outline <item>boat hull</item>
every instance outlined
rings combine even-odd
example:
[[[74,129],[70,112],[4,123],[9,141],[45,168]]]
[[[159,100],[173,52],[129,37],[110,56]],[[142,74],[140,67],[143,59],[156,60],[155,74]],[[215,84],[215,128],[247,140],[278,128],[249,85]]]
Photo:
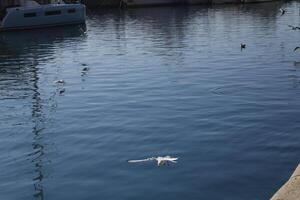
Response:
[[[81,4],[52,4],[48,5],[42,5],[38,7],[20,7],[12,8],[8,9],[7,14],[4,18],[1,25],[0,30],[2,31],[22,29],[29,29],[49,27],[56,26],[68,25],[77,24],[81,24],[85,23],[86,13],[85,6]]]

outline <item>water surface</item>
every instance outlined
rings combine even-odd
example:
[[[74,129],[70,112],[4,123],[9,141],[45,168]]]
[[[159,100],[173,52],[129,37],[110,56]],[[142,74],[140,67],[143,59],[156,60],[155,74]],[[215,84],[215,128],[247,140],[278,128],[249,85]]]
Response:
[[[299,161],[300,147],[300,63],[300,52],[294,54],[293,49],[300,44],[300,31],[293,31],[287,25],[300,25],[299,2],[275,2],[263,4],[233,5],[206,7],[173,7],[134,9],[125,11],[113,10],[94,10],[89,12],[86,27],[68,27],[0,34],[0,199],[13,200],[45,199],[52,200],[86,200],[95,199],[118,200],[128,199],[197,200],[201,199],[244,200],[268,199],[288,178]],[[179,164],[156,168],[155,163],[128,164],[126,160],[149,157],[157,155],[170,155],[179,157]],[[66,85],[56,85],[54,80],[65,79]],[[278,10],[282,7],[288,11],[282,17]],[[247,44],[247,48],[241,52],[240,46],[242,42]],[[82,73],[83,67],[90,67],[88,72]]]

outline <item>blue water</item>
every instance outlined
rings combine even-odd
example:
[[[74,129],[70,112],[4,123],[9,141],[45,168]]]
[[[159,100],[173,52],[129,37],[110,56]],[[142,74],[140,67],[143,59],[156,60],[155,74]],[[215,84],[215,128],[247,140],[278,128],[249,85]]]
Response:
[[[173,7],[133,9],[125,11],[113,10],[97,10],[89,11],[86,27],[69,27],[0,34],[0,200],[44,200],[89,200],[94,199],[117,200],[180,200],[184,199],[193,200],[205,199],[216,200],[253,200],[268,199],[287,180],[299,161],[300,147],[300,63],[300,51],[294,53],[293,49],[300,44],[300,31],[292,31],[287,24],[300,25],[299,9],[300,3],[295,1],[286,3],[277,2],[260,4],[204,7]],[[164,155],[179,157],[179,163],[158,168],[154,162],[128,164],[127,159],[137,159]],[[282,17],[278,10],[282,7],[288,11]],[[239,43],[247,43],[247,48],[241,51]],[[66,82],[63,86],[53,82],[62,79]],[[88,67],[90,71],[82,72],[83,67]]]

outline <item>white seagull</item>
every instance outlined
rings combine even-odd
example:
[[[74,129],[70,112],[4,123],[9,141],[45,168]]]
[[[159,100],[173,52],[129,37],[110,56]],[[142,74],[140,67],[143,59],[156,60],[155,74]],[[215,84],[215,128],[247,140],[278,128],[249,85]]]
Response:
[[[140,162],[151,161],[155,160],[157,161],[157,165],[160,166],[167,164],[169,164],[169,162],[176,163],[177,163],[178,158],[174,158],[169,156],[160,157],[159,155],[158,157],[154,157],[138,160],[128,160],[129,163],[136,163]]]

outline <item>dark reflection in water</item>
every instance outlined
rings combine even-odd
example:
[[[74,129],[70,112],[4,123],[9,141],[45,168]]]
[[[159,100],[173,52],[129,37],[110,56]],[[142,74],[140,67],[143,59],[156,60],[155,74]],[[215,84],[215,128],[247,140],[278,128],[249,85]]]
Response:
[[[30,61],[30,58],[35,57],[35,59],[41,59],[42,56],[47,58],[53,54],[53,50],[55,50],[55,45],[62,43],[66,40],[71,43],[83,39],[85,35],[86,27],[84,26],[74,26],[76,27],[52,28],[48,28],[47,31],[43,30],[30,30],[14,32],[5,32],[0,34],[0,43],[1,59],[2,63],[6,59],[16,59],[17,56],[20,56],[20,59],[27,57]]]
[[[54,88],[54,92],[48,90],[48,94],[40,90],[40,77],[43,70],[40,63],[50,62],[54,59],[53,55],[56,48],[55,46],[65,42],[78,42],[78,40],[84,40],[86,28],[85,26],[80,26],[76,27],[55,28],[51,29],[15,32],[0,33],[0,90],[1,110],[3,119],[0,127],[6,128],[13,134],[18,131],[30,131],[30,124],[33,124],[32,131],[33,137],[29,135],[28,139],[32,137],[32,150],[23,161],[30,161],[33,165],[33,182],[34,190],[33,199],[44,199],[44,188],[43,184],[45,170],[44,166],[51,163],[45,152],[48,146],[44,140],[44,135],[48,131],[44,131],[51,121],[51,113],[55,111],[56,107],[56,98],[58,90]],[[28,199],[28,197],[20,192],[16,191],[17,195]],[[31,111],[31,115],[25,114],[26,110]],[[22,104],[22,108],[18,108]]]
[[[38,81],[39,77],[38,78],[39,63],[51,62],[51,60],[55,59],[55,49],[60,47],[58,46],[65,41],[70,44],[79,40],[84,40],[86,27],[84,26],[75,27],[59,28],[43,30],[38,30],[0,33],[0,66],[1,82],[5,84],[0,84],[0,90],[2,94],[0,98],[2,99],[11,98],[26,98],[31,91],[38,93],[36,86],[32,86],[32,82]],[[15,91],[17,95],[14,95]]]
[[[44,118],[42,100],[40,96],[38,82],[39,80],[38,75],[38,71],[34,69],[33,76],[33,92],[34,92],[32,100],[33,103],[32,108],[32,117],[34,126],[32,131],[33,135],[33,144],[32,142],[33,151],[30,156],[32,157],[32,163],[34,164],[35,170],[34,170],[36,174],[33,179],[34,183],[35,194],[34,195],[35,199],[38,199],[43,200],[44,198],[43,177],[44,179],[43,170],[43,157],[45,156],[44,147],[42,139],[42,130],[45,128],[43,124],[45,120]],[[36,67],[35,65],[34,68]]]
[[[299,161],[300,145],[299,126],[300,94],[299,90],[300,72],[297,64],[300,58],[293,50],[300,41],[300,32],[289,30],[288,24],[299,25],[299,2],[294,1],[286,3],[274,2],[265,4],[180,7],[146,8],[124,10],[90,10],[86,27],[69,27],[0,34],[0,199],[74,199],[150,199],[226,199],[230,200],[253,199],[268,199],[288,177]],[[181,157],[178,164],[158,169],[154,163],[128,164],[125,160],[142,158],[157,155],[169,155]],[[277,10],[282,7],[288,10],[283,17]],[[239,43],[247,43],[247,48],[241,52]],[[65,84],[55,84],[54,80],[64,79]]]

